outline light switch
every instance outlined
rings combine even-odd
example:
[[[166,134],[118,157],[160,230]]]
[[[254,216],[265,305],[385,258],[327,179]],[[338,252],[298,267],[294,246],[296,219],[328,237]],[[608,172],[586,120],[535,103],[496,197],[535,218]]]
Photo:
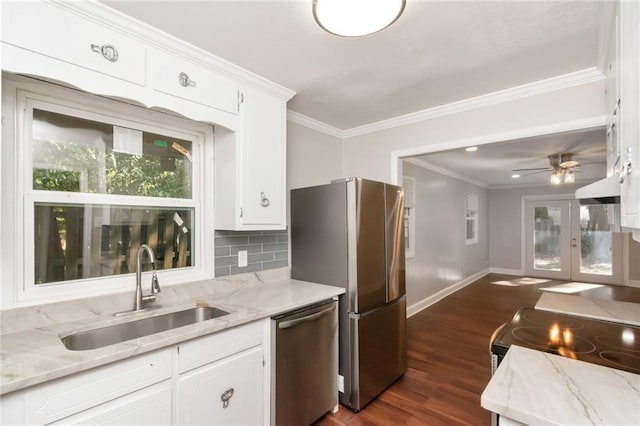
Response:
[[[247,267],[248,261],[247,250],[240,250],[242,251],[238,251],[238,267]]]

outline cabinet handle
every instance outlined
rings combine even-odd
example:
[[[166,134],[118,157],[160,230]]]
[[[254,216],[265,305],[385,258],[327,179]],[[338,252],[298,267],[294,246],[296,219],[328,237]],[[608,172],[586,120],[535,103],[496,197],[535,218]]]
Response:
[[[234,393],[234,388],[229,388],[221,394],[221,400],[223,405],[223,409],[224,409],[228,408],[230,399],[231,399]]]
[[[91,44],[90,47],[92,51],[100,54],[106,59],[111,62],[116,62],[118,59],[118,52],[115,46],[110,44],[101,45]]]
[[[262,192],[260,193],[261,201],[261,206],[264,207],[268,207],[270,203],[269,199],[266,197],[264,192]]]
[[[627,161],[624,162],[621,169],[619,176],[618,174],[618,179],[619,183],[624,183],[626,177],[632,173],[632,160],[631,147],[627,147]]]
[[[184,72],[179,73],[179,82],[181,86],[186,87],[196,87],[196,82],[190,79],[188,75]]]
[[[631,174],[631,161],[627,161],[623,163],[622,168],[618,177],[619,184],[620,183],[624,183],[625,180],[628,175]]]

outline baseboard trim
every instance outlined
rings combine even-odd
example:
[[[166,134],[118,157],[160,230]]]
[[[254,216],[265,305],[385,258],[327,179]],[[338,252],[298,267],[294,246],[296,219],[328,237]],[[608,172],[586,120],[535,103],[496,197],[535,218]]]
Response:
[[[624,285],[626,286],[640,288],[640,281],[638,280],[630,280],[628,279],[624,281]]]
[[[418,302],[411,305],[407,308],[407,318],[408,318],[420,312],[430,306],[436,303],[445,297],[483,277],[489,273],[489,269],[484,269],[450,286],[443,289],[432,295],[425,298]]]
[[[522,270],[500,268],[499,268],[490,267],[489,270],[490,273],[500,274],[509,275],[517,275],[521,276],[525,275],[524,271]]]

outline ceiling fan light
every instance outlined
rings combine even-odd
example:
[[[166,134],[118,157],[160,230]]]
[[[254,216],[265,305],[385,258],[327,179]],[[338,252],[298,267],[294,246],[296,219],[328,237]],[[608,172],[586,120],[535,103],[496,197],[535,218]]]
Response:
[[[406,0],[313,0],[313,14],[318,25],[328,32],[338,36],[351,37],[365,36],[379,31],[387,27],[397,20],[404,10]]]
[[[575,174],[571,171],[567,171],[564,176],[564,183],[566,184],[570,184],[575,182]]]
[[[560,172],[553,172],[551,175],[550,179],[550,183],[553,185],[560,185],[562,182],[562,176]]]

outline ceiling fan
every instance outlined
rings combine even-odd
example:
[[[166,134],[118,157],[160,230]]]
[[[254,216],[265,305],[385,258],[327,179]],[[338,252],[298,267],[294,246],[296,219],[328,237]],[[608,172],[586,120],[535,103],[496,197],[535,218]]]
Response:
[[[549,155],[548,158],[550,163],[549,167],[536,168],[514,169],[511,171],[516,172],[533,172],[522,175],[523,177],[545,172],[551,172],[550,180],[551,184],[558,185],[562,183],[574,183],[575,179],[574,170],[576,173],[582,164],[578,161],[573,159],[573,153],[560,153]],[[582,165],[595,164],[599,164],[597,163],[585,163]]]

